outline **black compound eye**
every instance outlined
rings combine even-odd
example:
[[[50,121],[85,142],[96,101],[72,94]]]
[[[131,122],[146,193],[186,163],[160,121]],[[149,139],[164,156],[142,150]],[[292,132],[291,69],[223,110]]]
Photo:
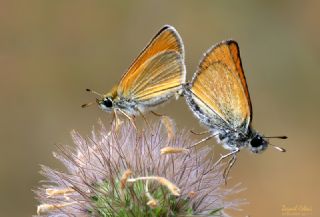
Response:
[[[260,136],[255,136],[251,141],[251,146],[254,147],[258,147],[262,145],[263,145],[264,141],[262,137]]]
[[[103,105],[104,105],[109,108],[111,108],[113,105],[113,103],[111,99],[107,98],[106,97],[103,101]]]

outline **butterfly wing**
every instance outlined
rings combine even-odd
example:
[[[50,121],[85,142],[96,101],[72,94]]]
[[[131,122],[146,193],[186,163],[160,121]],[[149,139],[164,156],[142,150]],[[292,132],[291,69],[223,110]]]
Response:
[[[118,86],[118,91],[117,89],[118,96],[136,101],[142,103],[152,105],[156,105],[164,101],[174,95],[180,90],[183,83],[185,83],[185,79],[184,52],[183,44],[179,35],[173,27],[169,26],[164,26],[159,32],[151,41],[146,48],[145,48],[123,76]]]
[[[226,129],[226,127],[233,130],[238,130],[246,132],[251,121],[252,114],[251,103],[249,94],[243,70],[241,62],[239,48],[236,42],[231,40],[222,42],[208,50],[200,64],[187,92],[187,100],[191,108],[200,119],[207,125],[215,129]]]

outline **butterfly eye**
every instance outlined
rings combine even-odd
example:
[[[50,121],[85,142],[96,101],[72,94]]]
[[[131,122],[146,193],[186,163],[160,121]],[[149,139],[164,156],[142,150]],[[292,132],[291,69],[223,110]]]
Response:
[[[262,137],[257,135],[257,136],[254,137],[251,141],[251,146],[255,148],[255,147],[259,147],[265,143],[265,142]]]
[[[104,99],[102,104],[108,108],[111,108],[113,105],[113,103],[111,99],[110,98],[106,98]]]

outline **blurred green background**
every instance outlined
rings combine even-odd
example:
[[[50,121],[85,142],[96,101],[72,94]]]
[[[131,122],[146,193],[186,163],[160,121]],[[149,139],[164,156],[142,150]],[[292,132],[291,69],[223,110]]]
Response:
[[[95,98],[83,90],[90,87],[100,92],[107,92],[119,79],[122,74],[157,31],[165,24],[170,24],[176,27],[184,40],[186,52],[187,77],[190,79],[203,53],[212,45],[224,39],[232,38],[238,41],[241,51],[242,59],[253,103],[255,128],[267,135],[286,135],[290,138],[286,141],[274,140],[272,142],[287,149],[288,153],[280,153],[270,148],[264,153],[260,155],[251,154],[248,150],[244,150],[239,154],[237,163],[231,172],[232,180],[230,185],[241,181],[247,190],[239,195],[240,198],[247,198],[250,203],[242,212],[236,212],[233,216],[283,216],[282,207],[305,206],[312,209],[308,216],[320,216],[319,205],[320,182],[319,157],[320,65],[320,1],[208,1],[90,1],[84,0],[56,1],[31,0],[33,1],[0,1],[0,94],[1,98],[0,115],[1,126],[0,133],[1,142],[0,163],[0,204],[1,216],[28,216],[35,214],[37,202],[31,190],[36,188],[43,177],[38,173],[40,164],[62,169],[61,164],[52,157],[52,151],[56,150],[55,143],[71,144],[69,133],[73,128],[85,135],[89,134],[92,126],[101,118],[106,121],[111,117],[94,106],[83,110],[80,105]],[[165,113],[175,118],[178,127],[194,128],[198,123],[181,98],[157,110],[160,113]],[[215,150],[220,153],[224,151],[220,146],[216,146]],[[213,140],[208,144],[214,144]]]

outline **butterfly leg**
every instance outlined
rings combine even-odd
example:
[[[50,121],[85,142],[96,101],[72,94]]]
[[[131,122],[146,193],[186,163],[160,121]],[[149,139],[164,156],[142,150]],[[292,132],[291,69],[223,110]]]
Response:
[[[200,132],[196,132],[192,130],[190,130],[190,132],[196,135],[201,135],[206,134],[210,132],[209,130]]]
[[[236,155],[240,150],[241,149],[237,148],[236,149],[227,154],[223,155],[220,156],[220,157],[214,165],[214,167],[218,165],[221,161],[228,157],[232,155]]]
[[[236,161],[236,152],[230,159],[228,163],[228,165],[225,169],[223,175],[224,181],[225,179],[225,184],[227,184],[227,178],[231,169]]]
[[[118,131],[120,125],[123,123],[118,116],[116,109],[114,109],[113,112],[113,117],[112,124],[114,123],[115,130]]]
[[[194,147],[202,143],[203,142],[204,142],[216,136],[216,134],[212,134],[208,136],[199,141],[188,147],[189,149]]]
[[[151,126],[142,112],[138,109],[138,111],[141,116],[147,125],[150,130],[151,131],[152,131],[151,128],[152,130]]]
[[[152,114],[159,117],[164,116],[163,114],[160,114],[153,111],[150,111]]]
[[[118,108],[116,109],[120,111],[118,112],[120,112],[126,117],[129,119],[135,129],[137,129],[136,125],[133,118],[127,114],[122,110]]]

